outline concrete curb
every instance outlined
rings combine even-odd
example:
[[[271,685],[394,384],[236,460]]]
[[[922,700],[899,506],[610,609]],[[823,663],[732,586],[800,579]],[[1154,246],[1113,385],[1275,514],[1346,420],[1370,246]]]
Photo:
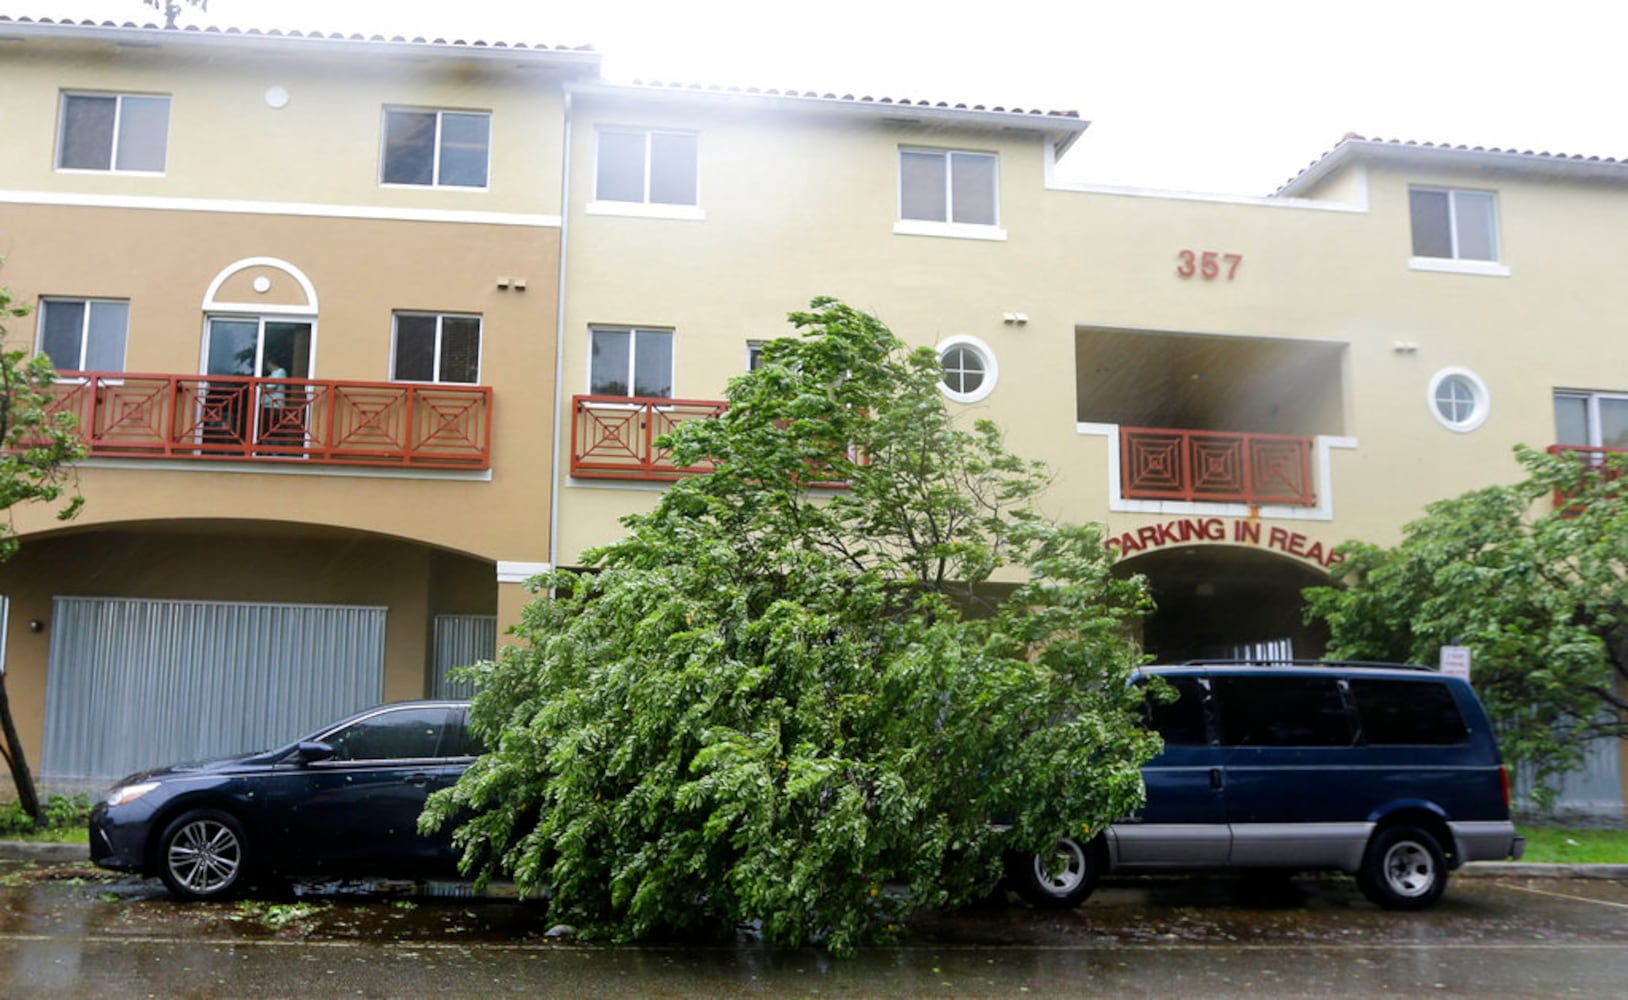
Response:
[[[46,841],[0,841],[0,861],[30,862],[55,864],[89,862],[89,848],[87,844]]]
[[[1528,877],[1594,879],[1628,879],[1628,864],[1585,864],[1479,861],[1466,863],[1453,874],[1459,877]]]

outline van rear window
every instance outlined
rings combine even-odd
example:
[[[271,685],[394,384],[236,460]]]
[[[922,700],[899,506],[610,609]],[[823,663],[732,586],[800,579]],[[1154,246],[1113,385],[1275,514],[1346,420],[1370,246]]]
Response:
[[[1366,743],[1370,745],[1459,745],[1469,742],[1468,730],[1456,703],[1445,684],[1433,681],[1405,681],[1356,678],[1348,682],[1357,706]]]
[[[1334,677],[1263,677],[1243,676],[1214,678],[1220,698],[1222,717],[1222,737],[1224,744],[1234,746],[1351,746],[1354,741],[1337,681]]]

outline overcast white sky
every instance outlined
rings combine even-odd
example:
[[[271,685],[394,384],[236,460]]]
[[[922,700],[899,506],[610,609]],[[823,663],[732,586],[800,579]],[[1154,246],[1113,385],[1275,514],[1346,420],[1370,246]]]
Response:
[[[210,0],[208,13],[187,10],[183,24],[379,33],[427,33],[455,39],[596,46],[603,54],[606,77],[843,92],[1077,111],[1093,123],[1065,164],[1066,176],[1089,182],[1236,194],[1267,194],[1350,132],[1379,137],[1628,158],[1628,116],[1620,105],[1628,6],[1611,0],[1369,0],[1340,4],[1306,0],[984,0],[572,0]],[[0,0],[0,13],[13,16],[157,22],[160,16],[137,0]]]

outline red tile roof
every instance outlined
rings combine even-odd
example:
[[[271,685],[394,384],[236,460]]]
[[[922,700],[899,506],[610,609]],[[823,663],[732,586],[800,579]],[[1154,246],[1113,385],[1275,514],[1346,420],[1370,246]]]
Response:
[[[1474,146],[1365,137],[1356,133],[1347,133],[1336,145],[1279,187],[1274,196],[1292,194],[1335,169],[1342,161],[1363,151],[1376,155],[1422,151],[1426,155],[1473,156],[1486,162],[1507,158],[1511,166],[1563,166],[1595,165],[1609,169],[1614,166],[1628,168],[1628,159],[1486,146]]]

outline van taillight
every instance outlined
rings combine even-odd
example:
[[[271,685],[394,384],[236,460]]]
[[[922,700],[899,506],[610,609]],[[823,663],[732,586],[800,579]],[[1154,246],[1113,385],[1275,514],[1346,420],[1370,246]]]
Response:
[[[1500,765],[1500,778],[1503,797],[1505,804],[1506,810],[1510,809],[1512,805],[1511,788],[1507,766]]]

